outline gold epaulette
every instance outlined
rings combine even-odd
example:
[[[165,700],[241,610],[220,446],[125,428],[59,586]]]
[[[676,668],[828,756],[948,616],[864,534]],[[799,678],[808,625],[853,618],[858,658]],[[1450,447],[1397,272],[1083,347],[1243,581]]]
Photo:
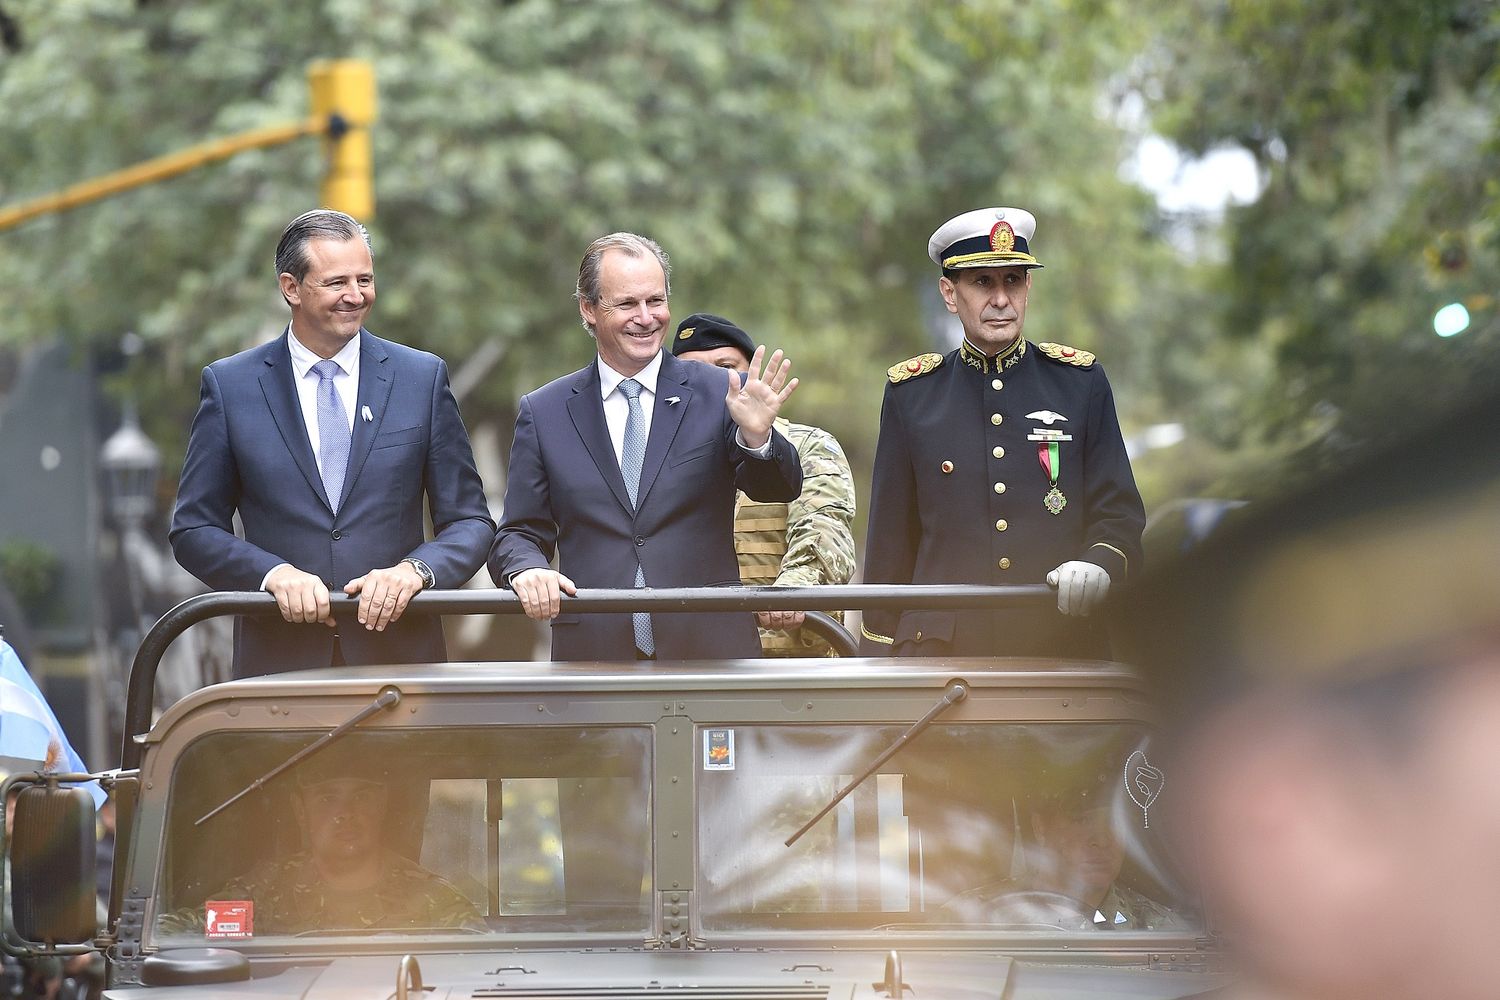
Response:
[[[1093,353],[1058,344],[1045,342],[1036,344],[1039,351],[1047,357],[1057,362],[1084,368],[1092,366],[1096,362],[1096,357]]]
[[[944,360],[942,355],[935,353],[926,353],[909,359],[888,369],[889,381],[893,384],[898,383],[927,374],[940,366]]]

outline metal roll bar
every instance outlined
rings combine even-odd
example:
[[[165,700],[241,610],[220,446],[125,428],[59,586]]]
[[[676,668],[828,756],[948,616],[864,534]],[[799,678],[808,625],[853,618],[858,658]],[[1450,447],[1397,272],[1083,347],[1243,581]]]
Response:
[[[844,585],[811,587],[710,587],[663,589],[579,589],[577,596],[563,598],[568,613],[701,612],[780,610],[809,612],[807,623],[842,655],[857,655],[858,642],[825,612],[856,608],[866,610],[965,610],[1044,606],[1056,601],[1056,592],[1044,585],[994,587],[962,585]],[[217,592],[191,597],[165,613],[144,637],[134,659],[128,686],[121,765],[127,769],[139,766],[141,747],[136,735],[149,731],[156,673],[162,656],[170,643],[192,625],[211,618],[233,615],[268,617],[279,615],[275,599],[265,592]],[[409,615],[523,614],[519,599],[509,589],[430,591],[416,594],[405,611]],[[359,598],[340,594],[330,597],[334,613],[355,611]]]

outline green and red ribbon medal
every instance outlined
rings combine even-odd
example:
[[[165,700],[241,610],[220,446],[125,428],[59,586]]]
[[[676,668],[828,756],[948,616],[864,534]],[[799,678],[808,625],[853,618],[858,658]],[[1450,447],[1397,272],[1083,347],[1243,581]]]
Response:
[[[1055,441],[1039,443],[1038,452],[1039,461],[1051,484],[1051,488],[1044,498],[1044,505],[1047,511],[1054,515],[1060,514],[1067,504],[1067,499],[1056,485],[1060,469],[1059,444]]]

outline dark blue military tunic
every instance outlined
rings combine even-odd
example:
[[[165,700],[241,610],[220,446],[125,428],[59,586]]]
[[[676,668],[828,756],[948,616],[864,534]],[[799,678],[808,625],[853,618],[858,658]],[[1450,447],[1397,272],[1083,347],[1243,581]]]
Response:
[[[927,354],[892,368],[885,395],[873,477],[864,577],[866,583],[1036,584],[1063,562],[1080,559],[1104,567],[1116,588],[1140,567],[1144,510],[1127,457],[1108,380],[1089,352],[1019,340],[996,358],[988,358],[967,343],[945,356]],[[1038,655],[1107,657],[1108,640],[1090,619],[1064,617],[1053,606],[1044,610],[867,612],[861,650],[869,655]],[[1034,437],[1056,440],[1056,489],[1067,502],[1055,514],[1045,502],[1054,485],[1040,457],[1048,442]]]

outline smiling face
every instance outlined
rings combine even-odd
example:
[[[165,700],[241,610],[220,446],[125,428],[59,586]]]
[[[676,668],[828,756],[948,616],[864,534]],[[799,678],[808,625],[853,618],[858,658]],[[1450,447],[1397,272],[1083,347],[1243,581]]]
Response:
[[[339,240],[313,239],[307,242],[308,270],[300,281],[287,271],[279,275],[281,291],[291,308],[293,334],[319,357],[330,358],[358,334],[376,297],[373,258],[362,239]]]
[[[579,300],[580,315],[596,339],[600,357],[611,369],[627,377],[636,375],[660,352],[670,321],[666,276],[659,261],[648,255],[634,256],[622,250],[613,249],[606,252],[599,262],[599,301]]]
[[[948,310],[958,316],[969,342],[991,357],[1011,345],[1021,335],[1030,287],[1030,271],[1025,267],[1010,266],[961,269],[955,278],[943,277],[939,279],[939,288]]]

